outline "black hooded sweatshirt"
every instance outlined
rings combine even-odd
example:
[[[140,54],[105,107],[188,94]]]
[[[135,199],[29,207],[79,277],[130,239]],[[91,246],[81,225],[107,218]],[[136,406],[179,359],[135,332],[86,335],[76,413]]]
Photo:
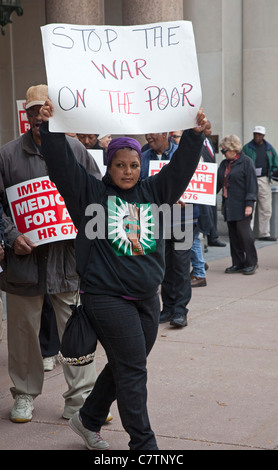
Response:
[[[78,231],[76,241],[76,261],[77,271],[81,279],[80,290],[92,294],[117,296],[140,299],[146,299],[155,294],[164,277],[164,244],[161,206],[166,203],[170,207],[178,201],[189,183],[198,165],[204,137],[203,134],[195,134],[193,130],[184,131],[179,147],[169,162],[158,174],[139,181],[134,187],[128,190],[123,190],[112,184],[107,174],[102,180],[98,180],[87,172],[77,161],[63,133],[49,133],[47,123],[42,123],[41,128],[42,150],[48,169],[50,179],[54,182],[63,198],[72,219]],[[154,216],[159,212],[159,217]]]

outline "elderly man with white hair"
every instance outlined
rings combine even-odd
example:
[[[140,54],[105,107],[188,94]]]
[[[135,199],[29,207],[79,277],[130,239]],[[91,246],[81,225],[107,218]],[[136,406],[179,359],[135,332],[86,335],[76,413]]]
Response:
[[[272,145],[264,139],[267,130],[262,126],[255,126],[253,130],[253,139],[243,147],[243,152],[252,159],[255,165],[258,185],[258,194],[256,208],[258,216],[258,224],[259,240],[270,241],[276,241],[277,239],[270,236],[270,221],[272,214],[272,204],[271,181],[272,176],[274,176],[278,169],[278,157],[276,152]],[[252,226],[254,222],[254,218],[253,216]]]

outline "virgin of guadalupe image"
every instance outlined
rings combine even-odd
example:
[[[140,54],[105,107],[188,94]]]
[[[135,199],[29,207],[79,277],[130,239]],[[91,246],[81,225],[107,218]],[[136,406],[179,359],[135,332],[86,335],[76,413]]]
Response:
[[[137,206],[133,204],[128,203],[129,214],[123,217],[123,227],[126,233],[127,237],[131,244],[132,248],[132,255],[144,255],[144,250],[139,240],[140,238],[140,223],[139,210]]]
[[[129,203],[117,197],[109,196],[107,201],[108,209],[108,238],[115,252],[119,256],[128,256],[145,255],[156,251],[155,222],[150,203],[139,204],[133,203]]]

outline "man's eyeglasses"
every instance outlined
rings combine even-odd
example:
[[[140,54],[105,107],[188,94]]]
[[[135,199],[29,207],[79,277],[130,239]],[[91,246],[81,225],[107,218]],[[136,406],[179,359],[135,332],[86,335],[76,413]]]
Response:
[[[228,151],[230,150],[228,149],[222,149],[221,152],[224,156],[227,152]]]

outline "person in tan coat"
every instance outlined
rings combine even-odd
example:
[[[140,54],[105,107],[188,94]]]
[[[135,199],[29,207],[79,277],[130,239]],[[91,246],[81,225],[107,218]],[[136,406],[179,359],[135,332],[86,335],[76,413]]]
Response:
[[[58,241],[37,246],[23,233],[18,230],[10,216],[8,203],[6,202],[4,209],[7,245],[4,263],[2,263],[3,271],[0,275],[0,289],[6,292],[7,305],[9,374],[13,383],[11,392],[15,400],[10,419],[15,422],[27,422],[31,420],[34,406],[34,400],[42,391],[44,372],[39,340],[40,323],[44,294],[48,294],[55,311],[60,339],[66,323],[71,314],[70,304],[74,304],[78,287],[78,276],[76,272],[75,249],[75,240]],[[3,146],[0,150],[0,194],[6,198],[6,188],[31,179],[48,175],[48,170],[41,149],[40,129],[41,119],[39,113],[40,108],[48,96],[48,89],[45,84],[28,88],[26,95],[26,111],[31,128],[27,133]],[[65,406],[62,417],[69,419],[80,407],[92,389],[96,378],[94,363],[84,368],[71,368],[63,365],[68,389],[64,394]],[[77,139],[66,137],[77,159],[87,170],[98,178],[102,178],[98,167],[83,145]]]

